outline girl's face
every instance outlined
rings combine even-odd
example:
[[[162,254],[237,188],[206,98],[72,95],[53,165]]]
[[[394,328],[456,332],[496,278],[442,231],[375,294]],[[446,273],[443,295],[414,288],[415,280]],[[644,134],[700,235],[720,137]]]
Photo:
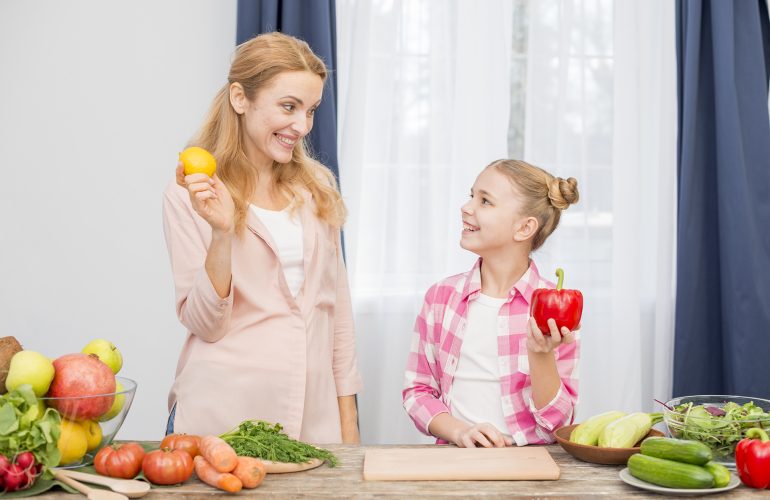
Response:
[[[537,229],[536,218],[523,216],[521,212],[521,198],[508,177],[495,168],[486,168],[478,176],[471,190],[470,198],[461,208],[463,226],[460,244],[462,248],[473,252],[483,257],[510,251],[514,242],[528,241]]]
[[[278,74],[267,86],[258,92],[253,101],[246,99],[242,89],[231,90],[231,102],[235,110],[242,116],[244,147],[247,156],[255,165],[270,166],[272,162],[287,163],[291,161],[293,150],[302,138],[312,130],[314,114],[320,103],[323,89],[323,81],[319,75],[305,71],[292,71]]]

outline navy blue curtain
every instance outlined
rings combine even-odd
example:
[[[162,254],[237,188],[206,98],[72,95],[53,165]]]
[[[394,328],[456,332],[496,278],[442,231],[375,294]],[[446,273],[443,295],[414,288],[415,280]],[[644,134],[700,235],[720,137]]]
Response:
[[[678,238],[676,312],[673,392],[675,396],[698,394],[731,394],[770,398],[770,117],[768,113],[768,82],[770,75],[770,28],[765,0],[677,0],[677,44],[679,129],[678,150]]]
[[[313,156],[331,169],[338,179],[337,130],[337,92],[335,71],[336,67],[336,25],[335,0],[238,0],[237,23],[237,45],[261,33],[279,31],[299,38],[307,42],[312,49],[325,63],[329,71],[321,105],[315,115],[313,129],[307,137]]]

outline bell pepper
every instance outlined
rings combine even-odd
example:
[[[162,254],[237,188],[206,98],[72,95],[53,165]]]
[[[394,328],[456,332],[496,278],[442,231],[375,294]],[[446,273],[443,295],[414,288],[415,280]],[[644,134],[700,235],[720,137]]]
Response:
[[[556,289],[549,289],[541,288],[534,291],[531,302],[530,315],[534,317],[539,328],[544,335],[550,335],[550,329],[547,323],[548,319],[553,318],[556,322],[557,328],[561,333],[562,326],[572,330],[580,324],[583,306],[583,294],[578,290],[562,289],[564,278],[564,271],[559,267],[556,271],[558,279]]]
[[[746,485],[753,488],[764,489],[770,489],[770,440],[766,431],[760,428],[752,428],[746,431],[746,438],[742,439],[736,446],[735,452],[736,466],[741,481]]]

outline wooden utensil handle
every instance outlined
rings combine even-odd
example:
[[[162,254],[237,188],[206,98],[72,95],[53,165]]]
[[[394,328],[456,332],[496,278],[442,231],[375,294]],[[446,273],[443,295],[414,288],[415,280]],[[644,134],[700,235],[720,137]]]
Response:
[[[69,478],[76,480],[94,484],[98,484],[104,486],[110,486],[124,480],[106,477],[95,474],[89,474],[75,471],[63,470],[58,472]]]
[[[55,469],[51,469],[54,476],[57,480],[61,481],[85,495],[88,496],[91,491],[91,488],[75,480],[68,476],[64,473]]]

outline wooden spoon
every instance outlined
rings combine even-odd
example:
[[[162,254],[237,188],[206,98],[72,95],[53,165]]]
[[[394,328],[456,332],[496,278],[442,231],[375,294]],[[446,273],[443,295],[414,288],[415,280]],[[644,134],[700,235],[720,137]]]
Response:
[[[124,495],[110,491],[91,488],[75,480],[68,476],[61,470],[51,469],[53,474],[56,479],[66,484],[87,496],[88,500],[127,500],[128,497]]]
[[[92,474],[69,470],[62,470],[64,475],[76,480],[83,482],[102,485],[107,487],[116,492],[124,495],[130,498],[137,498],[146,495],[150,490],[150,484],[146,482],[132,479],[127,479],[113,478],[96,474]]]

